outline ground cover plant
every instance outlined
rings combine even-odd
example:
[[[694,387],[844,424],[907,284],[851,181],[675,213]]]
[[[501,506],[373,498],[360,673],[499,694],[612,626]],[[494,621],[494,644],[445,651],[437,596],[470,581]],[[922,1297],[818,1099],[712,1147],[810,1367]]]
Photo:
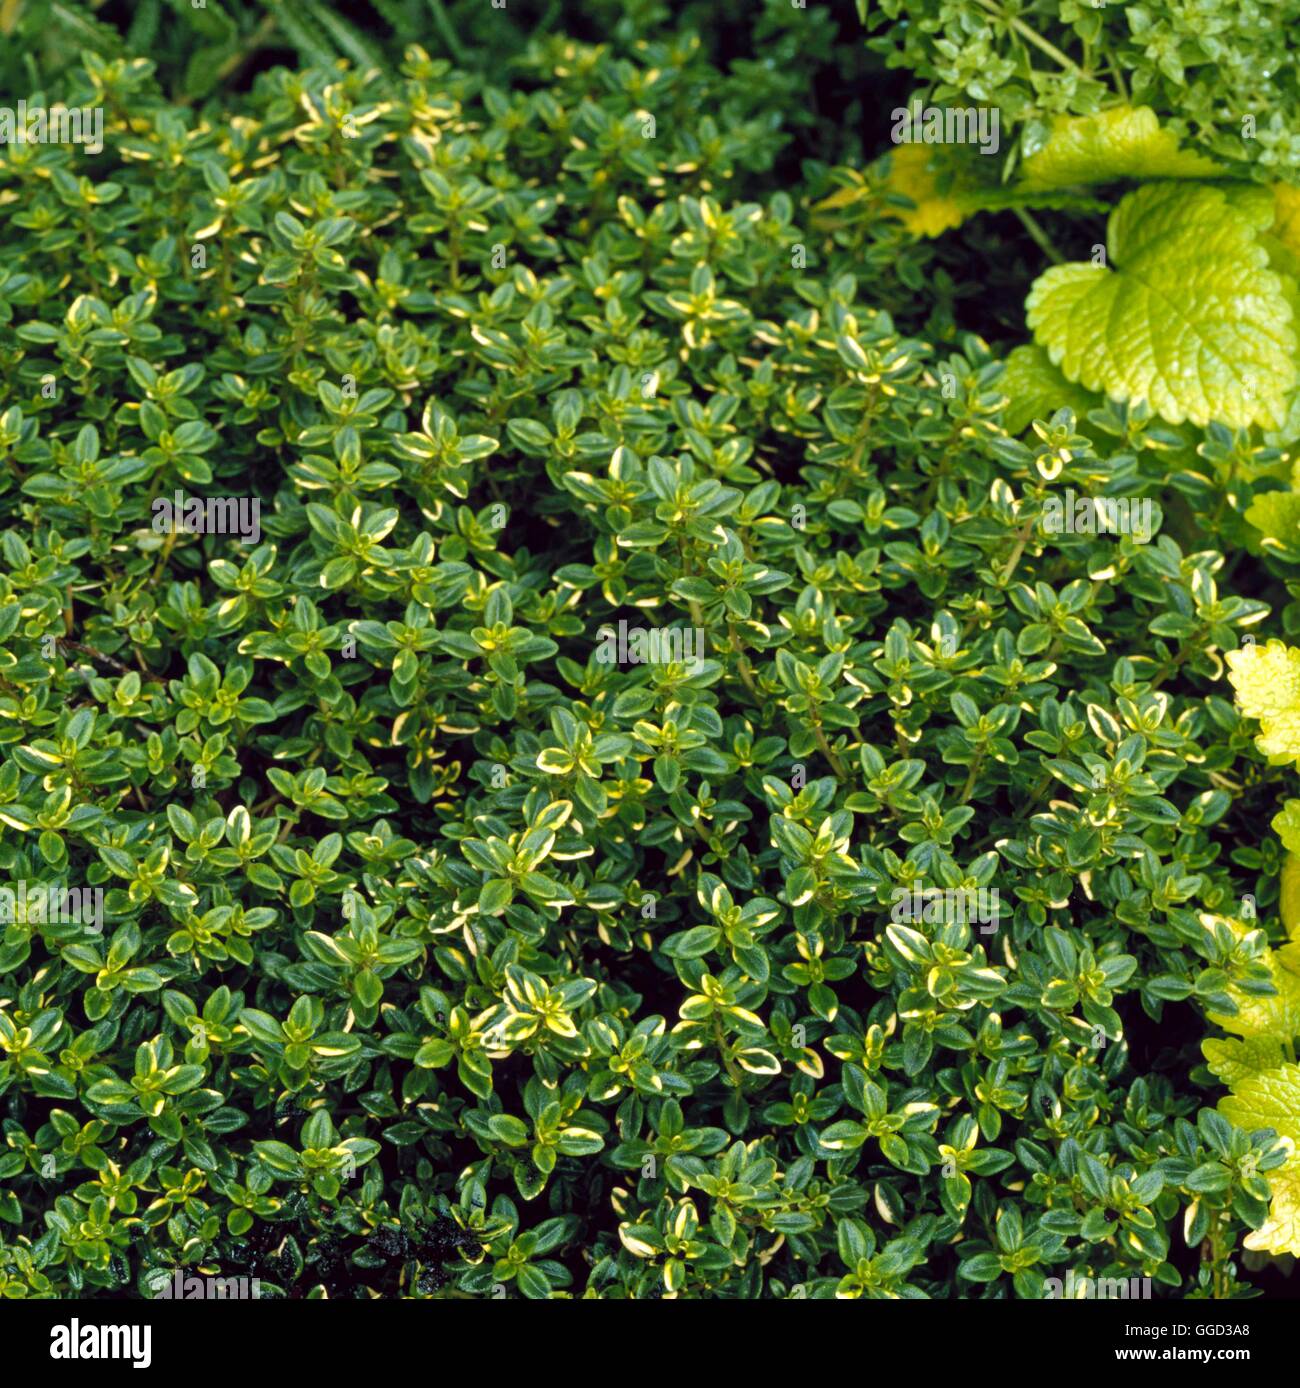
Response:
[[[1297,739],[1296,266],[1289,65],[1277,64],[1270,140],[1233,142],[1232,102],[1293,39],[1246,19],[1184,34],[1176,7],[959,4],[840,17],[771,0],[723,42],[702,13],[636,5],[587,38],[576,10],[502,28],[502,61],[485,58],[489,19],[436,5],[448,28],[394,3],[362,16],[246,4],[182,14],[148,58],[157,5],[126,21],[67,3],[0,6],[0,27],[35,39],[4,75],[32,101],[103,111],[103,144],[3,143],[0,149],[0,1045],[0,1288],[6,1297],[153,1297],[182,1271],[259,1278],[264,1297],[1043,1299],[1083,1280],[1144,1279],[1153,1298],[1281,1294],[1300,1241],[1300,941]],[[1003,151],[889,143],[890,113],[913,100],[997,108]],[[835,134],[829,95],[866,85],[859,130]]]

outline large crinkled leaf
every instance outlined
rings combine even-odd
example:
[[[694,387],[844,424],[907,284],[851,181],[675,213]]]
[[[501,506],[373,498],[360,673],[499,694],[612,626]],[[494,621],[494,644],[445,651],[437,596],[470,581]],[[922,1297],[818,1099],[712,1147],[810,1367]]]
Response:
[[[1269,230],[1272,235],[1295,256],[1300,257],[1300,189],[1286,184],[1277,184],[1272,187],[1274,202],[1275,218]]]
[[[1261,532],[1265,538],[1292,547],[1300,545],[1300,493],[1285,491],[1275,491],[1258,494],[1252,501],[1245,514],[1247,522]]]
[[[1211,1070],[1233,1090],[1220,1099],[1217,1106],[1222,1115],[1247,1133],[1269,1128],[1293,1144],[1300,1142],[1300,1066],[1282,1057],[1282,1039],[1290,1040],[1291,1031],[1281,1030],[1268,1035],[1251,1035],[1243,1039],[1206,1039],[1201,1046]],[[1285,1164],[1267,1174],[1272,1197],[1267,1221],[1244,1240],[1247,1248],[1275,1253],[1288,1252],[1300,1254],[1300,1156],[1294,1153]],[[1300,961],[1282,957],[1300,951],[1300,946],[1292,944],[1270,956],[1269,963],[1279,988],[1300,982],[1293,971]],[[1283,1021],[1283,1026],[1295,1027],[1296,1021]],[[1216,1018],[1222,1025],[1231,1027],[1228,1020]]]
[[[1270,268],[1280,276],[1294,313],[1300,303],[1297,294],[1297,283],[1300,279],[1300,256],[1287,245],[1271,233],[1260,233],[1259,242],[1268,257]]]
[[[1145,400],[1167,422],[1205,425],[1214,419],[1232,427],[1280,424],[1296,374],[1293,311],[1280,276],[1268,269],[1268,255],[1257,239],[1261,226],[1260,200],[1247,196],[1230,200],[1222,188],[1201,184],[1164,183],[1146,186],[1125,197],[1109,218],[1107,265],[1073,263],[1052,267],[1035,282],[1027,301],[1028,324],[1067,378],[1119,400]]]
[[[1292,463],[1289,489],[1259,493],[1253,499],[1245,514],[1245,519],[1260,532],[1262,549],[1275,551],[1280,547],[1300,549],[1300,460]],[[1279,430],[1264,432],[1263,439],[1268,447],[1289,450],[1292,444],[1300,439],[1300,390],[1291,394],[1287,418]],[[1300,300],[1293,296],[1292,300],[1296,313],[1295,323],[1300,331]]]
[[[1271,951],[1265,959],[1270,971],[1271,981],[1277,991],[1268,997],[1245,993],[1234,986],[1228,991],[1238,1008],[1237,1013],[1231,1016],[1209,1013],[1209,1019],[1225,1030],[1244,1037],[1269,1037],[1288,1042],[1300,1032],[1300,977],[1283,964],[1279,951]]]
[[[1261,217],[1268,215],[1268,221],[1261,231],[1260,242],[1269,256],[1270,267],[1279,274],[1293,309],[1300,322],[1300,191],[1282,183],[1268,188],[1253,186],[1232,189],[1234,205],[1243,197],[1251,198]]]
[[[1226,653],[1230,682],[1236,692],[1236,703],[1243,716],[1262,720],[1300,705],[1300,650],[1289,646],[1274,637],[1262,645],[1254,644]]]
[[[1300,941],[1292,940],[1272,951],[1273,956],[1279,963],[1282,969],[1296,978],[1300,978]]]
[[[1282,841],[1282,847],[1291,854],[1300,854],[1300,799],[1289,799],[1276,814],[1269,826]],[[1282,875],[1283,891],[1286,891],[1286,871],[1292,859],[1288,858],[1282,866]]]
[[[1256,744],[1274,764],[1300,760],[1300,651],[1273,638],[1263,646],[1256,645],[1227,653],[1225,657],[1238,708],[1245,717],[1258,719],[1261,725]]]
[[[1300,1157],[1293,1157],[1278,1168],[1269,1172],[1267,1178],[1273,1196],[1265,1223],[1247,1235],[1243,1241],[1247,1249],[1275,1254],[1286,1253],[1300,1256]]]
[[[984,157],[966,147],[906,144],[891,151],[889,171],[884,184],[887,193],[900,194],[916,206],[884,205],[883,214],[899,219],[916,236],[935,237],[961,224],[976,213],[1004,211],[1020,208],[1067,210],[1076,215],[1108,212],[1108,203],[1075,191],[1035,190],[1021,184],[1005,186],[996,183]],[[857,189],[842,189],[816,205],[817,212],[850,204],[859,196]]]
[[[1300,855],[1294,850],[1295,834],[1289,834],[1283,838],[1284,844],[1289,850],[1284,861],[1280,879],[1279,909],[1285,927],[1293,943],[1300,941]],[[1293,806],[1300,807],[1296,801],[1287,801],[1288,810]]]
[[[1227,1086],[1236,1087],[1247,1076],[1279,1067],[1285,1062],[1280,1041],[1274,1037],[1249,1037],[1244,1039],[1230,1038],[1208,1038],[1202,1041],[1201,1048],[1211,1072]]]
[[[1247,1132],[1269,1128],[1293,1142],[1300,1143],[1300,1065],[1287,1063],[1273,1069],[1262,1070],[1241,1079],[1231,1093],[1222,1097],[1217,1106],[1220,1112],[1233,1123]]]
[[[1161,128],[1152,108],[1121,106],[1089,115],[1057,117],[1046,145],[1023,162],[1021,181],[1030,188],[1055,188],[1096,183],[1129,177],[1147,180],[1162,178],[1202,179],[1216,177],[1224,171],[1217,163],[1190,151],[1181,150],[1173,133]]]
[[[1264,431],[1262,436],[1264,444],[1269,448],[1289,449],[1292,444],[1300,440],[1300,391],[1294,391],[1291,396],[1287,416],[1277,429]],[[1300,326],[1300,309],[1297,309],[1296,324]],[[1292,482],[1293,488],[1297,482],[1293,476]]]
[[[1099,396],[1068,380],[1051,361],[1045,349],[1034,343],[1016,347],[1008,356],[998,387],[1011,399],[1003,414],[1005,426],[1011,434],[1020,434],[1035,419],[1048,420],[1058,409],[1069,407],[1078,421],[1102,403]]]

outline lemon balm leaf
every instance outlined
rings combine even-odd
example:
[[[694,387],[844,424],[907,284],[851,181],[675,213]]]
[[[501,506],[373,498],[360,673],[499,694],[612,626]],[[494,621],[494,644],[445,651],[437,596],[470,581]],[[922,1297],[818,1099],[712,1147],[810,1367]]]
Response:
[[[1300,854],[1300,800],[1292,798],[1286,801],[1283,808],[1271,821],[1271,827],[1278,835],[1284,847],[1292,854]],[[1287,864],[1284,864],[1283,881],[1286,881]]]
[[[1023,162],[1021,180],[1024,186],[1037,189],[1091,184],[1125,178],[1205,179],[1220,176],[1224,171],[1221,165],[1193,152],[1180,149],[1176,135],[1161,126],[1152,108],[1120,106],[1088,115],[1057,117],[1046,144]]]
[[[1287,1042],[1300,1033],[1300,976],[1285,967],[1276,950],[1264,957],[1276,993],[1265,996],[1249,994],[1233,985],[1228,991],[1239,1010],[1233,1015],[1208,1013],[1209,1019],[1226,1030],[1242,1037],[1265,1037]]]
[[[1108,212],[1108,203],[1078,191],[1067,192],[1051,188],[1034,188],[1021,184],[1002,186],[990,181],[988,165],[981,155],[960,148],[907,144],[892,150],[883,189],[896,197],[881,208],[885,215],[900,220],[913,235],[933,238],[960,225],[976,213],[1026,209],[1066,210],[1076,214]],[[861,196],[857,189],[843,189],[817,204],[816,210],[828,210],[850,204]],[[905,205],[898,200],[900,196],[912,205]]]
[[[1300,189],[1287,184],[1275,184],[1272,189],[1274,201],[1275,218],[1269,229],[1272,236],[1294,255],[1300,258]]]
[[[1300,493],[1280,491],[1260,493],[1253,499],[1245,514],[1247,522],[1261,532],[1266,541],[1271,540],[1283,545],[1294,546],[1300,543]]]
[[[1281,873],[1279,907],[1281,916],[1289,937],[1294,943],[1300,936],[1300,854],[1294,851],[1288,851]],[[1284,838],[1283,842],[1290,850],[1291,846]],[[1292,800],[1289,805],[1297,803]]]
[[[1145,400],[1166,422],[1205,425],[1214,420],[1233,427],[1280,423],[1296,376],[1293,311],[1280,276],[1269,269],[1267,251],[1259,244],[1260,202],[1252,197],[1233,204],[1223,189],[1211,185],[1166,183],[1145,186],[1125,197],[1109,218],[1106,265],[1073,263],[1052,267],[1035,281],[1026,303],[1029,327],[1068,380],[1121,401]]]
[[[1233,1123],[1247,1132],[1269,1128],[1293,1142],[1300,1142],[1300,1066],[1288,1062],[1274,1069],[1260,1070],[1241,1079],[1231,1094],[1223,1096],[1218,1105],[1219,1111]]]
[[[1238,708],[1244,717],[1263,719],[1300,707],[1300,649],[1289,647],[1276,638],[1262,645],[1252,645],[1226,654],[1230,682],[1235,690]]]
[[[1293,1157],[1281,1167],[1268,1173],[1268,1180],[1273,1197],[1266,1222],[1243,1239],[1246,1249],[1276,1254],[1285,1253],[1300,1255],[1300,1157]]]
[[[1067,379],[1052,362],[1046,350],[1034,343],[1017,347],[1008,356],[1004,371],[998,382],[999,388],[1011,399],[1002,415],[1009,433],[1020,434],[1036,419],[1050,419],[1058,409],[1068,406],[1079,420],[1102,403],[1100,396]]]
[[[1270,998],[1247,998],[1234,988],[1231,992],[1243,1008],[1236,1018],[1211,1017],[1226,1029],[1242,1032],[1242,1039],[1205,1039],[1201,1049],[1212,1072],[1231,1089],[1216,1105],[1220,1114],[1247,1134],[1269,1129],[1293,1145],[1300,1143],[1300,1066],[1283,1058],[1282,1048],[1300,1027],[1300,977],[1294,972],[1296,944],[1270,953],[1266,961],[1279,994]],[[1271,1202],[1267,1217],[1244,1241],[1247,1248],[1275,1253],[1300,1253],[1300,1157],[1293,1153],[1283,1165],[1268,1172]]]
[[[1235,1087],[1248,1076],[1280,1067],[1284,1062],[1280,1041],[1273,1037],[1249,1037],[1245,1038],[1208,1038],[1202,1041],[1202,1051],[1212,1072],[1230,1088]]]
[[[1300,651],[1274,639],[1262,646],[1254,646],[1227,653],[1226,658],[1230,681],[1235,689],[1238,708],[1245,717],[1257,719],[1261,723],[1256,745],[1275,764],[1300,760]]]

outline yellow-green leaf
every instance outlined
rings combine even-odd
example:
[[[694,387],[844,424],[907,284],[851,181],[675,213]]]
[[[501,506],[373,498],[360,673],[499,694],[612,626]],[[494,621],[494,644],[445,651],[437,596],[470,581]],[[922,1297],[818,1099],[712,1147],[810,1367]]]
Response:
[[[1218,1110],[1235,1125],[1247,1132],[1269,1127],[1293,1142],[1300,1141],[1300,1065],[1286,1063],[1273,1069],[1263,1070],[1243,1077],[1230,1094],[1223,1096],[1218,1103]]]
[[[1209,1013],[1210,1019],[1225,1030],[1244,1037],[1268,1037],[1287,1042],[1300,1033],[1300,977],[1284,966],[1279,951],[1271,951],[1266,958],[1272,981],[1278,992],[1264,997],[1246,994],[1235,987],[1228,989],[1239,1010],[1232,1016]]]
[[[1034,419],[1049,420],[1057,410],[1068,407],[1075,413],[1076,428],[1087,412],[1102,404],[1102,397],[1068,380],[1051,361],[1046,349],[1036,344],[1017,346],[1008,356],[1004,371],[998,382],[999,389],[1011,399],[1002,416],[1010,434],[1020,435]]]
[[[1264,1071],[1278,1068],[1285,1062],[1280,1042],[1276,1037],[1259,1036],[1241,1039],[1231,1038],[1208,1038],[1202,1041],[1202,1051],[1212,1072],[1228,1087],[1236,1087],[1245,1077]]]
[[[1280,913],[1289,936],[1293,941],[1300,937],[1300,855],[1293,851],[1289,851],[1284,861],[1280,879]]]
[[[979,208],[979,200],[967,189],[957,166],[945,155],[932,146],[911,144],[898,146],[891,155],[890,171],[885,184],[887,191],[902,194],[916,204],[915,208],[886,207],[886,214],[899,218],[913,234],[932,237],[957,226]]]
[[[1261,647],[1257,645],[1230,652],[1225,657],[1238,708],[1245,717],[1259,719],[1261,727],[1256,741],[1260,749],[1274,764],[1300,760],[1300,651],[1274,638]]]
[[[1281,277],[1269,269],[1267,252],[1257,239],[1262,228],[1259,199],[1211,185],[1168,183],[1147,184],[1122,200],[1109,219],[1106,263],[1071,263],[1053,266],[1035,281],[1026,303],[1028,325],[1067,379],[1121,401],[1144,401],[1168,423],[1278,426],[1286,415],[1287,394],[1296,381],[1296,343],[1292,304]],[[1262,215],[1263,226],[1273,219],[1271,203]]]
[[[1293,1157],[1282,1166],[1268,1173],[1268,1179],[1273,1198],[1267,1219],[1261,1227],[1246,1236],[1244,1246],[1248,1249],[1276,1254],[1285,1253],[1300,1255],[1300,1157]]]
[[[1181,150],[1173,132],[1161,128],[1152,108],[1121,106],[1089,115],[1056,117],[1047,144],[1023,162],[1021,180],[1025,187],[1042,189],[1091,184],[1122,178],[1213,178],[1224,172],[1220,164],[1192,152]]]

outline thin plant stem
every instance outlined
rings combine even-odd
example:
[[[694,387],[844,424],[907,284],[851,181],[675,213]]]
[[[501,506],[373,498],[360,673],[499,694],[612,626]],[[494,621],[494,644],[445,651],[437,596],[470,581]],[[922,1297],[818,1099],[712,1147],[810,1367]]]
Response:
[[[977,0],[981,7],[1007,25],[1023,38],[1066,69],[1080,75],[1085,75],[1082,68],[1055,46],[1017,17],[1009,16],[990,0]]]
[[[1031,237],[1048,258],[1055,264],[1064,263],[1064,258],[1057,250],[1041,226],[1028,210],[1021,208],[1012,208],[1015,214]]]

